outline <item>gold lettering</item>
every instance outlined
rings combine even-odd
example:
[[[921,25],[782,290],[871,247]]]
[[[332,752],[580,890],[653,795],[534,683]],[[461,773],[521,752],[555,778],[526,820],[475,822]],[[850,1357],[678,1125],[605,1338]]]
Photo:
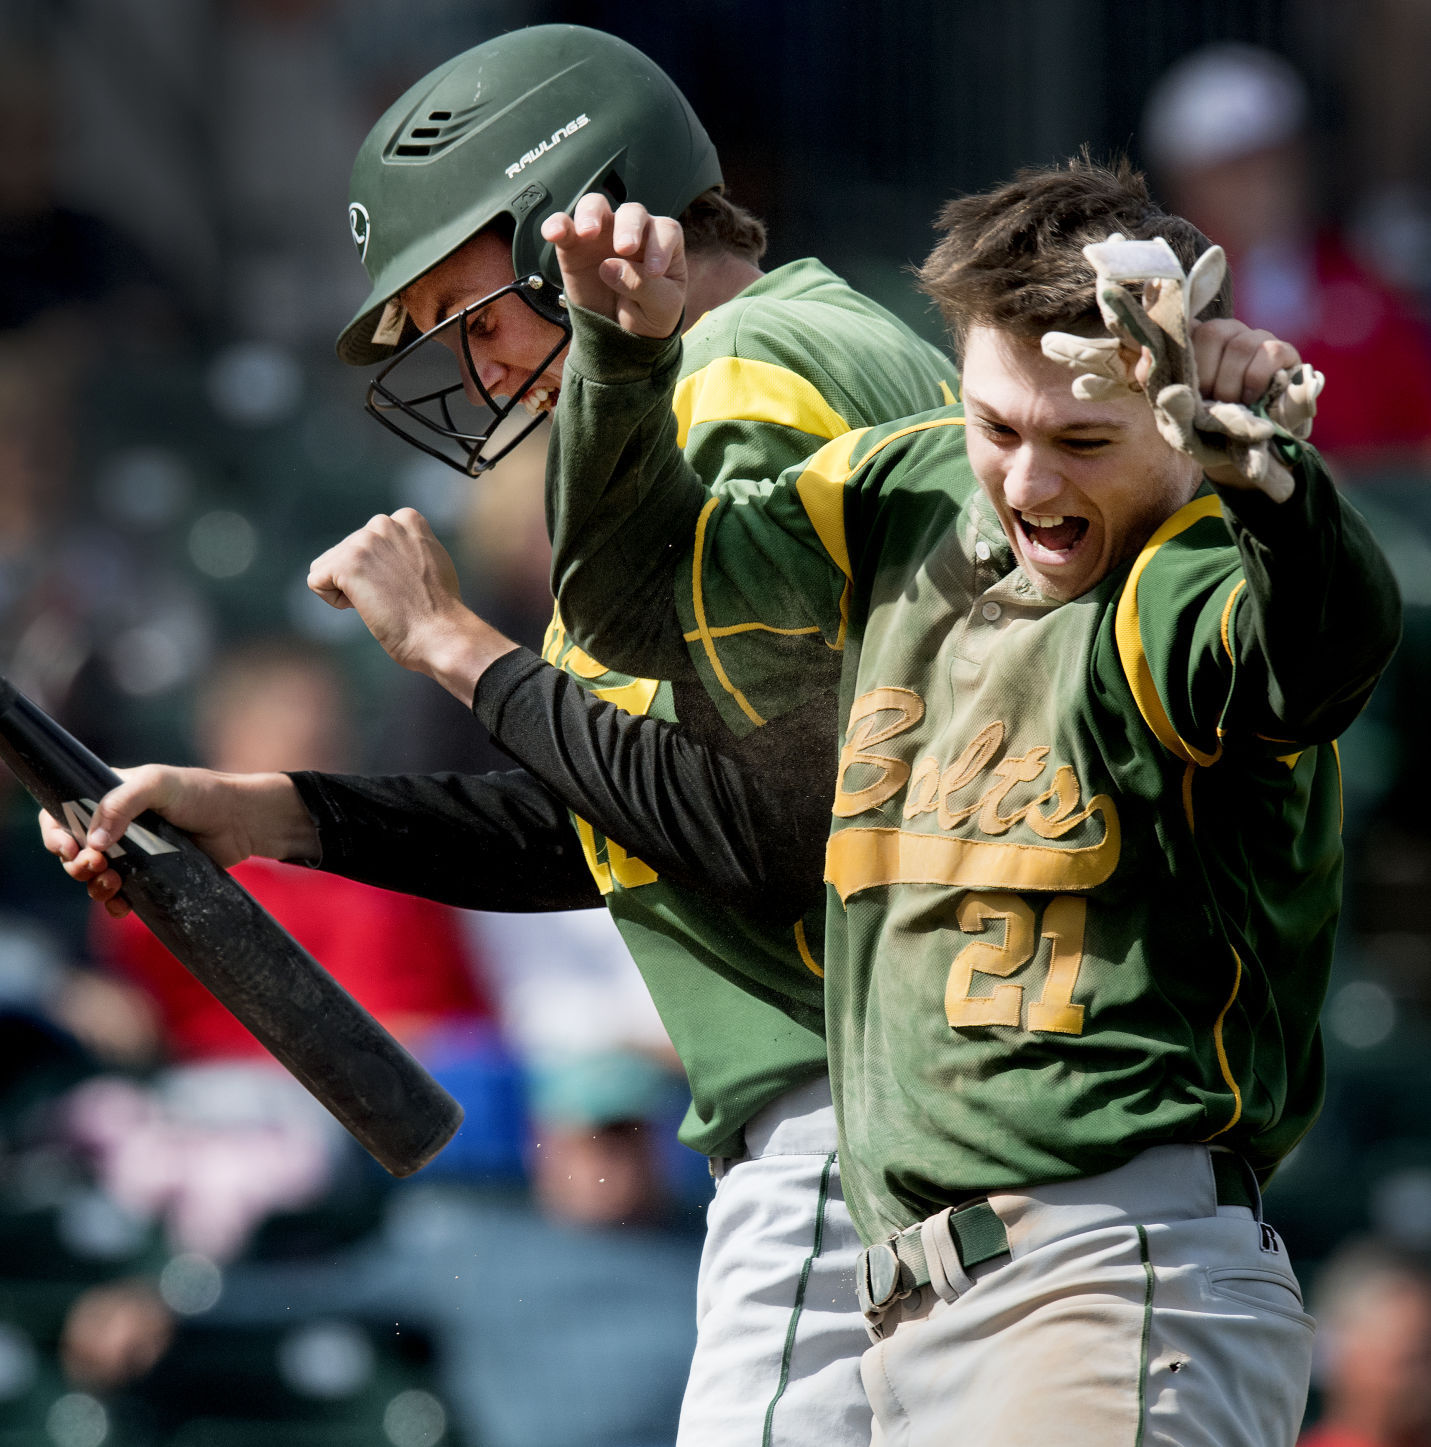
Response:
[[[833,833],[827,846],[825,876],[843,902],[863,889],[899,884],[928,883],[960,888],[1083,892],[1105,882],[1115,870],[1121,851],[1121,832],[1116,808],[1110,796],[1099,794],[1090,800],[1087,815],[1100,815],[1105,829],[1098,842],[1076,847],[1026,844],[886,828],[849,827]]]
[[[937,759],[927,755],[916,767],[910,781],[909,793],[903,812],[904,818],[909,819],[936,809],[939,799],[940,766]]]
[[[948,829],[966,821],[979,807],[979,799],[965,807],[954,809],[949,806],[950,797],[981,773],[1003,742],[1004,725],[996,720],[979,732],[955,762],[945,770],[940,782],[939,822],[941,827]]]
[[[1070,765],[1061,765],[1056,770],[1052,787],[1033,800],[1024,812],[1024,822],[1041,838],[1054,838],[1067,831],[1067,827],[1058,827],[1077,806],[1081,791],[1076,775]],[[1044,814],[1041,807],[1056,799],[1055,807],[1049,814]]]
[[[1017,1028],[1021,1024],[1022,986],[1011,984],[999,985],[988,995],[972,995],[973,976],[977,973],[1003,978],[1015,972],[1030,959],[1035,945],[1034,914],[1029,904],[1015,894],[1001,893],[988,895],[970,894],[962,900],[955,916],[963,934],[983,934],[994,921],[1004,925],[1002,941],[974,940],[955,956],[946,983],[945,1004],[947,1021],[951,1027],[1000,1026]]]
[[[1084,1031],[1085,1006],[1071,1002],[1083,956],[1087,906],[1086,896],[1065,895],[1050,901],[1044,912],[1040,935],[1050,941],[1051,954],[1048,972],[1042,996],[1028,1006],[1028,1028],[1032,1031],[1078,1035]]]
[[[1061,895],[1048,903],[1036,937],[1033,906],[1014,893],[966,894],[955,912],[960,931],[967,935],[985,935],[993,923],[1003,923],[1003,940],[978,939],[965,946],[954,958],[946,983],[945,1008],[949,1026],[957,1028],[997,1026],[1020,1027],[1024,988],[1014,984],[997,985],[990,994],[973,994],[975,974],[1006,978],[1034,961],[1037,938],[1047,939],[1051,947],[1049,967],[1041,997],[1028,1005],[1026,1029],[1038,1033],[1083,1034],[1086,1008],[1072,1001],[1083,957],[1087,899],[1080,895]]]
[[[1056,766],[1050,786],[1024,803],[1005,808],[1015,788],[1039,780],[1049,766],[1050,746],[1040,745],[994,762],[1005,741],[1005,724],[996,720],[979,731],[953,762],[941,769],[937,756],[925,755],[913,766],[874,747],[909,732],[925,717],[923,698],[911,690],[887,686],[867,692],[852,705],[833,808],[834,817],[849,818],[882,805],[908,786],[901,814],[906,821],[934,812],[941,831],[952,831],[972,822],[985,841],[966,840],[949,857],[999,859],[994,868],[1011,879],[1021,877],[1040,853],[1040,846],[993,844],[1021,821],[1040,840],[1059,840],[1098,814],[1105,824],[1105,839],[1076,853],[1082,858],[1102,860],[1118,853],[1116,812],[1109,797],[1099,794],[1082,807],[1082,784],[1069,763]],[[892,845],[903,856],[935,858],[940,848],[932,835],[929,844],[914,847],[911,838],[878,846],[872,853],[883,856]],[[831,844],[831,857],[843,860],[855,853],[870,859],[868,848],[850,841]],[[984,790],[969,802],[959,802],[958,796],[983,779]],[[846,788],[849,770],[861,765],[875,774],[856,775],[857,788]],[[935,871],[941,875],[952,865],[940,864]],[[986,852],[995,849],[1010,851],[996,856]],[[985,866],[976,866],[976,872],[983,878]]]
[[[992,773],[1004,781],[991,787],[980,802],[982,806],[977,825],[984,833],[996,836],[1007,832],[1027,811],[1027,805],[1006,816],[999,814],[999,806],[1016,783],[1032,782],[1043,772],[1049,750],[1048,746],[1037,746],[1023,756],[1006,758],[996,765]]]
[[[850,817],[877,807],[898,793],[909,779],[910,765],[892,756],[874,752],[872,747],[904,733],[916,725],[924,715],[924,702],[918,694],[903,688],[881,687],[857,699],[851,709],[846,742],[839,761],[836,795],[832,811],[836,817]],[[879,771],[874,781],[854,791],[846,791],[844,784],[845,775],[851,767],[863,764]],[[876,716],[893,711],[895,718],[881,725],[876,722]]]
[[[1096,801],[1075,814],[1080,798],[1080,785],[1072,766],[1061,765],[1055,775],[1054,786],[1032,802],[1024,816],[1024,821],[1035,834],[1044,839],[1061,838],[1095,813]],[[1038,807],[1054,797],[1058,799],[1057,807],[1050,814],[1044,815]]]

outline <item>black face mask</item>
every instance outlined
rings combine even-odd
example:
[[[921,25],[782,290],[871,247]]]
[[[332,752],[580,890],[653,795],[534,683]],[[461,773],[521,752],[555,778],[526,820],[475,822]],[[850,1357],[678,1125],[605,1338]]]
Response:
[[[375,376],[368,389],[365,407],[378,421],[422,451],[471,477],[490,469],[546,419],[546,411],[527,418],[521,407],[522,398],[567,345],[572,329],[560,302],[553,308],[554,287],[537,275],[514,281],[457,312],[400,349]],[[470,347],[469,324],[474,315],[509,294],[515,295],[554,330],[554,346],[508,398],[494,397],[481,382]],[[483,404],[470,402],[460,377],[452,381],[452,351],[443,341],[456,335],[459,364],[474,383]]]

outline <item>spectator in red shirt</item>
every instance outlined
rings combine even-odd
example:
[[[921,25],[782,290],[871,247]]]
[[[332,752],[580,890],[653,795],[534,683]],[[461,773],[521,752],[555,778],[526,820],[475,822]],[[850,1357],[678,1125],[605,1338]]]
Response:
[[[101,1164],[102,1180],[120,1201],[142,1215],[162,1217],[172,1249],[198,1251],[222,1262],[240,1256],[256,1227],[272,1213],[310,1207],[332,1189],[340,1163],[353,1149],[339,1127],[226,1009],[183,968],[133,914],[118,920],[100,909],[93,915],[93,953],[156,1017],[159,1054],[167,1067],[146,1086],[108,1076],[81,1088],[71,1112],[71,1126]],[[354,996],[432,1068],[495,1039],[492,1014],[456,911],[437,903],[375,888],[320,871],[253,858],[234,867],[233,876]],[[317,648],[285,641],[256,643],[233,653],[212,671],[197,700],[195,737],[204,763],[227,772],[350,767],[351,734],[341,678],[327,655]]]
[[[424,1035],[455,1020],[488,1020],[492,1014],[453,909],[423,899],[381,890],[332,874],[255,858],[235,866],[231,873],[333,976],[409,1047],[420,1051]],[[322,651],[289,641],[256,643],[236,652],[216,667],[198,697],[195,727],[198,750],[206,766],[229,772],[308,769],[339,770],[352,766],[353,747],[341,679]],[[118,920],[97,909],[94,928],[96,955],[146,991],[158,1006],[167,1055],[176,1062],[266,1056],[260,1044],[164,948],[135,915]]]

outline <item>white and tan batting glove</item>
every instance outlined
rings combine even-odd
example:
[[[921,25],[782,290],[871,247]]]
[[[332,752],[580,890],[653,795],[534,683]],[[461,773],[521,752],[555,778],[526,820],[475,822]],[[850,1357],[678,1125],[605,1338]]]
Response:
[[[1096,272],[1099,309],[1110,336],[1090,339],[1051,331],[1041,339],[1044,354],[1076,371],[1072,392],[1081,399],[1094,400],[1137,385],[1120,349],[1149,350],[1152,366],[1144,385],[1159,432],[1171,446],[1224,475],[1229,463],[1239,480],[1231,485],[1258,488],[1279,503],[1292,495],[1294,480],[1272,444],[1279,438],[1302,441],[1309,437],[1323,378],[1309,366],[1279,371],[1256,408],[1205,399],[1200,392],[1191,333],[1197,317],[1219,291],[1227,265],[1221,247],[1211,247],[1187,274],[1165,239],[1128,240],[1116,233],[1106,241],[1082,248]],[[1131,283],[1141,287],[1139,296],[1128,288]]]

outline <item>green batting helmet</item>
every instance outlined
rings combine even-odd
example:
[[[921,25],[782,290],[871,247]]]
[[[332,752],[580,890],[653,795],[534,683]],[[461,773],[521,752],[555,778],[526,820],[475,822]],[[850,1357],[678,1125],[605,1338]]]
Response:
[[[392,354],[401,329],[391,324],[374,340],[387,304],[396,294],[498,218],[511,218],[514,274],[541,278],[534,300],[555,320],[562,282],[553,249],[539,234],[546,216],[570,209],[585,192],[603,191],[613,203],[638,200],[655,214],[679,215],[699,194],[723,182],[715,149],[688,103],[668,77],[642,53],[612,35],[580,26],[542,25],[506,33],[452,58],[411,87],[374,126],[355,161],[350,191],[349,226],[373,286],[369,295],[337,341],[338,356],[355,366],[380,362]]]

